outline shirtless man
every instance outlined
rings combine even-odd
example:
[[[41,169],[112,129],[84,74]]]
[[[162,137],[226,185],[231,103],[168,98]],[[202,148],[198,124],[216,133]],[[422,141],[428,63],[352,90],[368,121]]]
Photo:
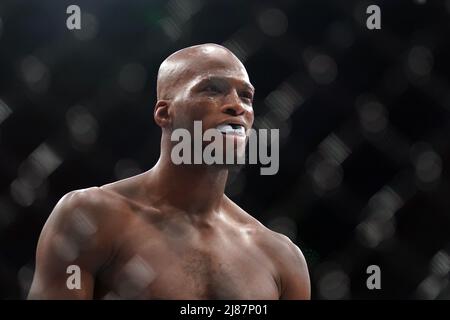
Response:
[[[136,176],[99,187],[93,187],[68,193],[58,202],[43,229],[37,246],[35,274],[28,299],[300,299],[310,299],[310,284],[307,266],[304,257],[298,247],[284,235],[271,231],[239,207],[223,193],[230,168],[224,165],[175,165],[171,160],[171,132],[177,128],[185,128],[191,131],[195,120],[202,120],[203,130],[231,123],[251,128],[254,118],[252,103],[254,91],[244,66],[227,48],[214,44],[205,44],[182,49],[169,56],[160,66],[157,82],[157,100],[154,112],[154,120],[162,129],[160,159],[152,169]],[[68,266],[78,266],[81,279],[78,287],[70,287],[68,279],[71,275]]]

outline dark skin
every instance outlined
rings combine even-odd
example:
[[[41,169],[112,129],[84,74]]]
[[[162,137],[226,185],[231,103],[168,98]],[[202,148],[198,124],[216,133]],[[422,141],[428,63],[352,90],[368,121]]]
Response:
[[[160,159],[154,167],[145,173],[106,185],[70,192],[59,201],[45,224],[38,243],[35,274],[28,299],[101,299],[105,298],[134,299],[310,299],[310,282],[306,262],[299,248],[284,235],[271,231],[231,201],[224,193],[230,168],[222,165],[174,165],[170,158],[171,146],[170,135],[176,127],[192,130],[194,120],[203,120],[203,131],[231,121],[240,123],[247,129],[251,128],[254,117],[252,105],[254,90],[243,65],[230,51],[218,45],[206,44],[183,49],[173,54],[162,63],[158,76],[156,104],[154,114],[155,122],[162,128],[161,151]],[[69,274],[65,271],[70,264],[80,266],[81,288],[69,290],[66,284]]]

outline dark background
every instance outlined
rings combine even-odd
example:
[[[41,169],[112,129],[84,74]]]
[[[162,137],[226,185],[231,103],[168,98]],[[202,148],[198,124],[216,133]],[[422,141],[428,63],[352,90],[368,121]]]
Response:
[[[102,0],[88,1],[0,1],[0,9],[0,299],[21,299],[26,296],[33,273],[35,248],[41,228],[55,204],[68,191],[107,183],[150,169],[158,158],[160,133],[152,118],[157,69],[166,56],[183,47],[208,42],[219,43],[229,48],[243,61],[257,90],[254,106],[256,128],[279,128],[281,133],[280,170],[276,176],[260,176],[258,165],[247,166],[229,183],[228,195],[265,225],[288,236],[302,249],[309,265],[313,299],[450,299],[449,273],[450,267],[450,120],[449,44],[450,28],[450,1],[358,1],[354,0],[330,1],[207,1],[203,0],[137,1]],[[66,7],[71,4],[80,5],[82,13],[82,30],[73,32],[66,28]],[[381,7],[382,30],[366,29],[366,8],[371,3]],[[368,290],[366,269],[371,263],[381,267],[381,290]]]

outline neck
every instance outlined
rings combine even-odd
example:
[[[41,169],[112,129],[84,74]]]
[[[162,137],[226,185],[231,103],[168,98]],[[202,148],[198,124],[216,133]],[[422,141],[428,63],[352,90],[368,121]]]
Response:
[[[170,156],[166,153],[162,153],[157,163],[149,172],[151,183],[152,197],[155,196],[157,202],[162,203],[181,210],[192,215],[210,215],[218,212],[219,207],[223,198],[226,183],[228,176],[228,169],[223,167],[219,167],[204,165],[176,165],[172,163]]]

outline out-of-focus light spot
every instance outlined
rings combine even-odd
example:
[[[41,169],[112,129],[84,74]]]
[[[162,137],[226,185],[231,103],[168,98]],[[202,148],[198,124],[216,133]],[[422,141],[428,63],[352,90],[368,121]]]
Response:
[[[317,54],[309,61],[308,66],[309,73],[313,80],[320,84],[324,85],[329,84],[335,80],[338,72],[336,63],[330,56],[323,54]]]
[[[330,270],[321,276],[318,282],[318,291],[320,297],[324,299],[331,300],[340,300],[348,298],[349,294],[350,279],[346,273],[341,270]]]
[[[5,120],[12,114],[12,110],[9,107],[4,101],[0,99],[0,124]]]
[[[434,151],[432,146],[428,142],[419,141],[413,145],[410,149],[410,159],[415,168],[416,185],[420,190],[429,191],[435,188],[439,185],[442,171],[442,162],[441,158],[438,153]]]
[[[273,91],[266,97],[265,102],[266,105],[271,108],[271,111],[281,120],[285,120],[289,118],[297,107],[302,104],[304,100],[300,93],[296,90],[289,84],[285,84],[278,89]]]
[[[227,48],[231,51],[244,63],[250,55],[251,55],[256,51],[262,46],[264,37],[259,30],[249,27],[240,29],[229,39],[223,42],[222,45]]]
[[[282,145],[286,140],[288,138],[292,128],[292,124],[289,118],[283,121],[274,115],[271,109],[267,114],[263,116],[259,116],[255,118],[253,127],[256,129],[279,129],[280,137],[280,144]],[[271,143],[271,139],[268,139],[267,143],[268,147]],[[266,142],[262,140],[259,141],[265,146]]]
[[[72,237],[72,236],[67,234],[61,235],[63,234],[57,234],[54,238],[52,244],[56,254],[62,260],[67,262],[71,262],[75,260],[79,255],[80,249],[76,241]]]
[[[232,39],[225,41],[222,45],[227,48],[231,51],[236,55],[236,57],[243,62],[247,59],[248,55],[248,50],[247,46],[243,42],[238,39]]]
[[[95,38],[97,35],[99,27],[99,23],[97,18],[92,14],[90,13],[86,13],[82,12],[81,15],[81,29],[77,29],[71,30],[76,39],[83,41],[91,40]]]
[[[119,179],[124,179],[138,174],[142,172],[142,170],[139,166],[137,162],[131,159],[120,159],[116,164],[114,168],[114,173],[116,178]]]
[[[42,183],[46,177],[45,171],[38,162],[27,159],[19,166],[18,172],[18,176],[21,180],[25,182],[31,187],[35,189],[39,187]]]
[[[188,20],[198,11],[199,11],[203,4],[201,0],[192,0],[188,1],[184,0],[170,0],[167,6],[167,10],[170,16],[175,19],[181,23],[185,23]]]
[[[124,65],[120,71],[118,80],[120,87],[126,91],[131,92],[131,93],[140,91],[144,88],[147,77],[147,73],[145,69],[141,64],[134,63]]]
[[[31,55],[24,58],[20,64],[21,74],[23,79],[30,90],[36,93],[43,93],[48,90],[50,82],[50,73],[47,67],[41,60],[34,56]]]
[[[254,124],[254,128],[257,129],[272,129],[276,128],[273,121],[270,116],[257,116],[259,117],[255,117]]]
[[[118,293],[120,297],[125,298],[131,298],[136,297],[153,281],[156,276],[156,274],[152,267],[141,257],[139,255],[135,255],[132,259],[130,259],[124,267],[119,278],[118,285]]]
[[[330,42],[339,48],[344,49],[350,48],[354,42],[354,35],[350,25],[342,21],[338,21],[331,24],[328,30],[328,34]]]
[[[378,228],[377,224],[367,222],[363,222],[357,226],[356,231],[357,238],[361,244],[362,244],[367,247],[372,248],[376,247],[381,241],[381,232]]]
[[[373,248],[379,245],[383,241],[388,239],[394,236],[396,231],[396,221],[394,218],[394,214],[404,203],[403,199],[391,188],[388,186],[383,188],[373,196],[370,199],[367,206],[368,214],[368,218],[357,226],[356,231],[356,235],[359,242],[366,247]]]
[[[182,31],[181,32],[181,28],[172,18],[168,17],[160,20],[159,23],[161,27],[165,33],[172,41],[176,41],[181,35]]]
[[[80,209],[76,209],[73,214],[72,217],[73,224],[72,225],[74,229],[75,234],[77,241],[82,242],[87,240],[96,233],[98,228],[94,220],[90,217],[84,212]]]
[[[419,180],[425,183],[430,183],[436,181],[440,177],[442,170],[442,162],[440,156],[435,152],[430,150],[422,153],[417,157],[416,162],[416,175]]]
[[[415,46],[409,51],[407,60],[407,64],[409,69],[413,75],[422,77],[429,75],[433,67],[433,56],[431,52],[428,48],[421,46]]]
[[[30,186],[34,188],[38,188],[47,177],[62,164],[62,159],[56,154],[52,148],[45,143],[42,143],[31,153],[27,160],[22,163],[19,168],[18,175],[22,180],[27,182]]]
[[[96,119],[92,115],[85,107],[81,106],[74,106],[67,111],[66,116],[66,121],[76,148],[94,144],[96,142],[98,133],[98,125]]]
[[[416,0],[414,1],[418,4],[426,4],[426,0]]]
[[[184,227],[177,223],[171,223],[169,222],[163,226],[163,231],[165,235],[176,243],[177,243],[181,246],[183,246],[188,240],[190,235]],[[183,214],[182,210],[178,210],[173,214]]]
[[[332,191],[339,187],[343,179],[343,171],[340,165],[334,161],[328,160],[320,160],[308,165],[308,172],[310,175],[313,183],[314,191],[320,196]]]
[[[445,4],[446,4],[446,7],[449,14],[450,14],[450,0],[447,0]]]
[[[380,103],[376,101],[368,101],[359,107],[358,110],[359,119],[362,127],[369,133],[378,133],[383,131],[386,127],[388,123],[387,112],[384,106]]]
[[[403,206],[404,202],[400,195],[394,191],[390,186],[386,186],[370,198],[368,204],[368,208],[370,211],[371,219],[379,221],[386,221],[392,218],[394,214],[397,210]]]
[[[120,300],[120,296],[115,293],[111,291],[107,293],[102,299],[103,300]]]
[[[30,206],[35,200],[38,195],[37,193],[41,193],[46,191],[46,189],[42,190],[41,188],[47,177],[62,163],[62,159],[54,152],[52,148],[45,143],[40,144],[19,167],[18,174],[18,178],[13,181],[10,188],[12,198],[19,204],[23,206]]]
[[[284,216],[279,216],[281,217],[276,217],[272,219],[268,222],[268,227],[274,231],[277,232],[281,233],[287,236],[290,240],[294,242],[296,240],[297,234],[297,226],[295,222],[291,218]]]
[[[422,281],[419,285],[416,290],[416,295],[419,299],[428,300],[432,300],[436,299],[439,294],[440,293],[443,286],[443,282],[441,278],[433,275],[430,275]]]
[[[35,189],[31,186],[25,181],[21,179],[15,179],[11,184],[10,188],[10,192],[11,196],[15,202],[22,206],[27,207],[33,204],[33,203],[35,199]]]
[[[258,20],[259,25],[262,31],[267,35],[275,37],[280,36],[286,32],[288,27],[288,19],[284,12],[279,9],[271,8],[264,11],[259,15]]]
[[[447,252],[441,250],[434,255],[431,261],[430,270],[436,275],[443,277],[449,275],[450,271],[450,257]]]
[[[41,167],[44,172],[44,175],[47,176],[54,172],[61,164],[62,160],[55,152],[50,146],[45,143],[40,144],[30,155],[29,159]]]
[[[378,221],[374,219],[370,219],[359,224],[356,229],[356,235],[359,242],[363,245],[369,248],[374,248],[380,244],[381,242],[390,238],[395,234],[395,222],[393,219],[386,221]]]
[[[33,278],[33,274],[34,274],[33,270],[30,266],[26,265],[23,265],[19,270],[17,275],[18,281],[21,290],[21,294],[24,299],[27,295],[31,286],[31,285]]]
[[[319,151],[321,152],[323,156],[331,160],[334,160],[338,164],[340,164],[350,155],[351,151],[349,147],[337,136],[332,132],[327,138],[322,141],[318,147]]]

